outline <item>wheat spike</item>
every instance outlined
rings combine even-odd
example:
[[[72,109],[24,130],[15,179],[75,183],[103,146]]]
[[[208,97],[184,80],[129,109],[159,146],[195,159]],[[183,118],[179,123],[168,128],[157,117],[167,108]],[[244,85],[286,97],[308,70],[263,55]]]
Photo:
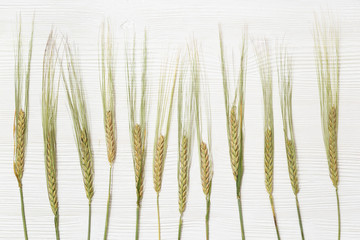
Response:
[[[19,187],[22,187],[22,178],[24,170],[24,166],[25,148],[25,125],[26,119],[25,112],[21,109],[19,112],[16,127],[16,158],[14,164],[14,170],[16,177],[17,178]]]
[[[84,186],[86,191],[87,198],[91,201],[92,198],[94,194],[93,183],[93,163],[91,150],[89,145],[88,138],[86,130],[82,130],[81,135],[81,162],[81,166],[83,177]]]
[[[317,69],[317,76],[319,91],[322,128],[324,144],[326,149],[330,178],[335,189],[337,202],[338,224],[338,239],[341,239],[341,223],[340,202],[338,190],[339,175],[337,161],[337,134],[339,98],[339,89],[340,75],[341,59],[340,42],[341,38],[340,31],[340,27],[334,15],[330,14],[322,17],[315,16],[315,22],[313,34],[314,38],[314,43],[315,57]]]
[[[271,195],[273,190],[273,164],[274,166],[273,159],[273,139],[272,130],[268,129],[265,132],[265,147],[264,151],[265,155],[264,161],[265,171],[265,183],[266,189],[269,195]]]
[[[296,155],[295,144],[293,140],[288,140],[287,138],[286,143],[286,149],[288,165],[289,176],[290,178],[292,189],[295,195],[297,195],[299,192],[299,187],[297,173],[297,166]]]
[[[134,125],[133,134],[134,155],[135,162],[134,160],[135,170],[135,180],[137,188],[137,194],[140,201],[142,199],[143,191],[143,169],[144,171],[143,162],[143,158],[144,150],[143,152],[142,133],[141,128],[139,124]]]
[[[240,150],[239,133],[238,135],[239,127],[239,122],[237,121],[236,112],[236,106],[234,105],[231,110],[230,123],[231,128],[230,129],[230,133],[231,137],[230,142],[231,160],[231,164],[235,181],[236,181],[238,176],[239,160]]]
[[[23,44],[21,16],[19,15],[17,19],[18,21],[18,28],[16,44],[14,72],[15,102],[15,114],[13,130],[14,144],[13,169],[16,178],[17,178],[20,194],[21,209],[24,234],[24,239],[28,240],[27,226],[26,222],[24,198],[23,192],[22,179],[24,171],[25,157],[27,142],[27,127],[29,108],[29,90],[31,66],[34,30],[35,14],[33,17],[31,35],[28,47],[27,61],[24,61],[23,48]]]
[[[337,111],[335,106],[332,106],[329,113],[328,127],[329,135],[328,151],[329,157],[329,167],[330,177],[335,188],[336,187],[337,189],[338,183],[338,176],[337,155]]]
[[[106,132],[106,142],[107,146],[108,160],[111,165],[112,165],[115,159],[116,153],[116,145],[114,129],[113,121],[113,117],[112,110],[111,112],[110,110],[106,112],[106,120],[105,118],[106,124],[105,128]]]
[[[157,193],[159,193],[161,189],[162,179],[163,170],[164,166],[164,149],[165,137],[162,135],[160,135],[157,141],[156,152],[154,163],[154,167],[153,172],[154,176],[153,178],[154,184],[154,188]]]
[[[55,158],[55,144],[52,140],[50,136],[51,132],[50,132],[47,138],[46,147],[46,171],[47,183],[48,195],[51,207],[52,210],[55,216],[57,215],[58,211],[57,189],[56,173]]]
[[[189,181],[189,157],[188,153],[189,149],[188,143],[189,145],[189,139],[185,136],[182,137],[181,146],[179,166],[179,211],[181,214],[185,211],[186,207],[186,202],[188,189]]]
[[[201,163],[201,175],[202,185],[203,191],[206,196],[209,196],[210,192],[210,188],[212,177],[211,166],[208,149],[206,143],[205,144],[202,140],[200,147]]]

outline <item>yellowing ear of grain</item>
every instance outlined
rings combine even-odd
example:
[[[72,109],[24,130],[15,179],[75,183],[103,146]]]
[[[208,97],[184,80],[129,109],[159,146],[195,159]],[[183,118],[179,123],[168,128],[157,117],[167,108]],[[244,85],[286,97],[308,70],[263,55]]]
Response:
[[[203,191],[206,196],[208,196],[210,192],[210,186],[212,177],[211,168],[211,164],[210,162],[208,149],[206,144],[202,141],[200,145],[201,165],[201,175],[202,185]]]
[[[164,164],[164,149],[165,137],[162,135],[160,135],[157,142],[156,153],[154,162],[153,173],[154,188],[157,193],[159,193],[161,189],[162,180],[162,176]]]
[[[188,138],[185,136],[182,137],[181,146],[179,168],[179,211],[181,214],[185,211],[186,207],[187,196],[189,180],[189,161],[188,150],[189,152],[188,145]]]
[[[133,138],[134,154],[135,162],[134,160],[135,170],[135,180],[136,184],[137,194],[139,201],[142,199],[143,193],[143,170],[144,172],[143,165],[143,145],[142,141],[141,128],[139,124],[136,124],[133,129]]]
[[[14,170],[16,178],[17,178],[19,187],[23,186],[22,185],[22,178],[24,170],[25,147],[25,123],[26,119],[25,112],[21,109],[18,114],[18,116],[16,128],[17,128],[16,135],[16,158],[14,164]]]

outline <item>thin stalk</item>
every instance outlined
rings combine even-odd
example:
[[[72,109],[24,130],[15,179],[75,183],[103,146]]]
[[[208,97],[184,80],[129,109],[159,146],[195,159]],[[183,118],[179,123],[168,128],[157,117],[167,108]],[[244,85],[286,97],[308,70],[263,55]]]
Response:
[[[179,223],[178,236],[178,240],[181,240],[182,229],[183,221],[182,216],[183,218],[183,214],[182,213],[180,214]]]
[[[86,239],[90,240],[91,230],[91,201],[89,201],[89,206],[88,221],[88,238]]]
[[[207,200],[206,205],[206,218],[205,216],[206,224],[206,240],[209,240],[209,224],[210,208],[210,196]]]
[[[161,239],[161,235],[160,220],[160,214],[159,199],[159,193],[157,193],[157,208],[158,224],[158,236],[159,240]]]
[[[340,205],[338,192],[338,188],[336,188],[336,192],[337,204],[338,220],[338,239],[340,240],[341,236],[341,222],[340,209]]]
[[[104,240],[106,240],[107,239],[108,231],[109,216],[109,212],[111,199],[111,188],[112,172],[112,166],[111,164],[110,169],[109,179],[108,194],[107,207],[106,218],[105,229],[104,236]]]
[[[56,233],[56,240],[60,240],[59,225],[59,214],[57,213],[54,218],[55,229]]]
[[[275,210],[274,203],[272,195],[269,195],[269,197],[271,205],[273,216],[275,226],[278,240],[282,239],[280,237],[279,229],[278,228],[276,215]]]
[[[137,204],[136,219],[136,234],[135,239],[138,240],[139,238],[139,226],[140,210],[140,204]]]
[[[300,227],[302,240],[306,239],[305,238],[304,235],[302,222],[300,209],[300,205],[299,203],[297,194],[295,195],[296,201],[297,212],[298,216],[299,224]]]
[[[241,198],[240,194],[237,198],[238,204],[239,215],[240,219],[241,229],[242,239],[245,240],[244,224],[243,220],[242,207]]]
[[[20,194],[21,200],[21,204],[22,218],[23,224],[24,234],[25,240],[28,240],[27,228],[25,214],[24,203],[23,196],[23,192],[22,187],[19,187]]]

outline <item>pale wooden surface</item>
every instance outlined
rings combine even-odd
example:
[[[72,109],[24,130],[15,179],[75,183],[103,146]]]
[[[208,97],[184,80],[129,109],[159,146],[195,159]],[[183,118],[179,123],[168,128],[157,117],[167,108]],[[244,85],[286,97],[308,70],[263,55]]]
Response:
[[[0,6],[0,116],[0,154],[0,239],[23,239],[19,194],[12,167],[13,146],[12,131],[14,104],[14,50],[16,30],[16,14],[21,12],[25,34],[28,38],[32,13],[36,12],[34,51],[31,76],[29,138],[23,181],[29,239],[55,239],[52,213],[48,202],[43,157],[41,118],[41,82],[42,58],[47,36],[52,26],[78,44],[89,109],[95,161],[95,193],[93,203],[92,239],[102,239],[105,217],[108,176],[108,164],[106,157],[97,61],[99,25],[105,17],[109,17],[115,30],[117,53],[116,84],[117,100],[118,154],[115,166],[113,184],[113,197],[110,221],[109,239],[134,239],[136,200],[133,169],[129,142],[123,57],[124,35],[135,31],[140,38],[144,27],[148,29],[149,43],[149,72],[152,106],[150,116],[149,152],[146,167],[145,192],[141,217],[141,239],[157,239],[156,197],[152,182],[152,147],[154,131],[156,94],[161,62],[170,50],[184,47],[194,34],[201,44],[210,88],[213,118],[213,146],[214,172],[210,227],[211,239],[240,239],[240,230],[235,191],[235,184],[231,171],[228,154],[221,75],[219,62],[218,23],[222,23],[228,51],[232,46],[236,57],[244,23],[248,26],[250,39],[267,36],[273,47],[277,39],[285,38],[294,57],[293,113],[299,165],[300,199],[305,235],[307,239],[336,239],[337,231],[336,198],[329,176],[321,132],[318,90],[313,53],[312,30],[314,13],[331,11],[337,15],[341,26],[341,75],[339,131],[340,196],[342,215],[342,239],[360,239],[360,124],[359,120],[360,90],[360,31],[359,1],[284,1],[239,1],[233,0],[211,1],[207,0],[195,1],[99,1],[60,1],[38,0],[34,1],[1,1]],[[273,224],[271,211],[264,185],[263,164],[263,114],[261,86],[251,40],[250,40],[246,90],[245,133],[245,172],[242,191],[245,228],[247,239],[275,239],[276,235]],[[60,231],[62,239],[85,239],[87,230],[87,203],[82,182],[78,157],[74,142],[72,125],[65,97],[63,84],[60,88],[58,122],[58,172],[60,215]],[[276,75],[274,70],[275,169],[274,195],[280,230],[283,239],[300,239],[296,210],[287,171]],[[176,239],[178,223],[177,186],[176,172],[177,162],[177,133],[174,118],[160,201],[163,239]],[[198,156],[195,151],[191,168],[191,182],[188,206],[184,216],[183,239],[205,239],[205,200],[201,190]]]

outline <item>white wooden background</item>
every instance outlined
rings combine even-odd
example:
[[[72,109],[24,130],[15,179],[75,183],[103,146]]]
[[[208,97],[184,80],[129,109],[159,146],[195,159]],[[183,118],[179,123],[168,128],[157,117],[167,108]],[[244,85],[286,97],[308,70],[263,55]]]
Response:
[[[298,159],[300,186],[299,197],[306,239],[337,239],[337,220],[335,192],[329,177],[321,130],[318,90],[313,52],[312,28],[315,13],[332,12],[338,17],[341,27],[341,72],[338,147],[339,151],[340,193],[342,225],[342,239],[360,239],[360,113],[359,109],[360,101],[360,6],[357,0],[332,1],[318,0],[289,1],[285,0],[269,1],[264,0],[242,1],[235,0],[129,1],[118,0],[66,1],[43,0],[29,1],[2,1],[0,3],[0,160],[0,239],[23,239],[19,193],[12,163],[13,153],[14,77],[14,54],[16,34],[16,15],[21,12],[25,38],[29,38],[32,15],[36,11],[34,47],[31,77],[30,99],[29,139],[23,181],[29,239],[55,239],[53,216],[48,202],[44,167],[41,116],[41,86],[42,60],[45,44],[51,28],[55,28],[60,34],[65,34],[78,44],[83,77],[86,91],[95,161],[95,194],[93,200],[92,239],[102,239],[105,219],[109,165],[106,156],[97,63],[99,26],[104,19],[109,18],[114,28],[117,51],[116,80],[117,104],[118,152],[114,171],[113,188],[113,198],[110,218],[109,239],[134,239],[136,202],[133,167],[129,141],[123,50],[125,34],[135,32],[141,38],[145,26],[148,30],[149,48],[149,80],[151,88],[151,100],[149,150],[146,168],[145,192],[141,217],[141,239],[157,239],[156,196],[152,181],[152,147],[154,131],[156,95],[161,63],[171,49],[182,47],[194,36],[201,43],[211,97],[213,120],[213,147],[214,169],[210,227],[211,239],[240,239],[240,229],[234,182],[229,162],[221,75],[219,57],[218,23],[222,24],[227,49],[237,55],[243,26],[247,24],[250,38],[268,37],[273,47],[277,39],[284,37],[294,58],[293,110]],[[263,118],[262,91],[253,47],[250,40],[246,89],[245,126],[245,172],[242,191],[246,239],[276,239],[270,205],[264,185],[263,162]],[[88,206],[84,191],[77,152],[74,142],[72,124],[62,84],[59,99],[58,126],[58,179],[60,214],[60,231],[62,239],[86,239]],[[285,239],[300,239],[300,235],[294,198],[288,177],[276,76],[274,72],[275,169],[274,195],[281,236]],[[174,118],[160,199],[163,239],[176,239],[178,224],[177,183],[177,139],[176,122]],[[205,200],[201,190],[198,155],[194,154],[191,169],[191,179],[188,206],[184,216],[183,239],[205,239]]]

